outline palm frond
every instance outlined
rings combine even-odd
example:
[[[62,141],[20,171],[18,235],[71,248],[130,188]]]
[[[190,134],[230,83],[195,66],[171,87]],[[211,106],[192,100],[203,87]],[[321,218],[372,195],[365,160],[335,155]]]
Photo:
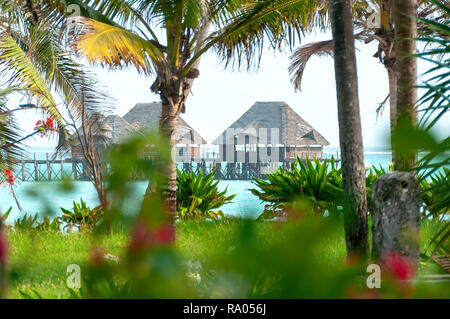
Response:
[[[27,88],[27,90],[37,101],[38,105],[45,109],[46,112],[51,116],[60,124],[62,124],[61,116],[57,108],[57,105],[53,98],[49,88],[31,59],[29,53],[25,52],[12,37],[8,35],[5,35],[0,38],[0,74],[5,75],[10,75],[10,78],[8,82],[8,85],[23,88]]]
[[[27,95],[36,100],[36,105],[57,122],[58,138],[58,146],[62,145],[65,140],[64,122],[60,112],[51,92],[50,86],[47,83],[44,75],[40,72],[39,68],[32,59],[39,55],[48,48],[34,47],[35,43],[26,47],[26,52],[10,34],[3,33],[0,39],[0,75],[9,76],[8,85],[16,91],[25,91]]]
[[[122,28],[102,23],[91,19],[83,18],[79,18],[78,23],[81,28],[79,33],[74,38],[74,46],[78,54],[86,56],[91,63],[109,67],[120,67],[132,64],[140,71],[147,73],[152,73],[153,69],[153,65],[162,67],[164,63],[164,57],[158,46],[152,42],[142,38],[136,34],[132,32]]]
[[[290,56],[291,63],[289,67],[289,72],[292,76],[291,81],[293,83],[296,90],[301,90],[301,82],[303,77],[304,71],[308,62],[312,56],[317,56],[321,57],[326,56],[333,56],[333,40],[326,40],[307,44],[295,50],[291,57]],[[360,31],[354,35],[355,40],[365,40],[367,37],[364,31]]]
[[[237,3],[237,7],[233,12],[222,13],[220,18],[216,18],[217,27],[218,31],[211,33],[203,46],[188,64],[187,69],[205,52],[214,46],[219,56],[227,65],[231,63],[239,68],[244,64],[249,68],[258,65],[266,42],[273,48],[280,48],[282,43],[287,42],[291,47],[295,45],[296,39],[300,39],[304,32],[312,29],[314,23],[324,26],[324,22],[318,23],[310,13],[320,10],[322,1],[272,0],[258,0],[254,1],[241,1],[244,3]]]
[[[13,164],[17,163],[19,159],[19,155],[21,150],[19,143],[20,136],[18,127],[14,117],[9,111],[6,106],[7,94],[11,93],[12,89],[8,88],[9,89],[0,90],[0,163],[7,166],[11,168]],[[0,174],[0,183],[3,182],[3,174]]]
[[[293,83],[296,90],[301,90],[301,83],[305,68],[308,62],[312,56],[333,56],[333,40],[326,40],[305,45],[295,50],[291,57],[291,63],[289,67],[289,73],[293,75],[290,81]]]

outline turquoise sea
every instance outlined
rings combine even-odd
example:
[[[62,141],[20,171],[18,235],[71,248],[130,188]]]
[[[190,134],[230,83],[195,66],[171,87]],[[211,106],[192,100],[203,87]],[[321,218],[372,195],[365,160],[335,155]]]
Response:
[[[18,184],[14,188],[18,199],[23,209],[23,213],[33,214],[46,212],[56,216],[61,214],[59,207],[72,208],[72,201],[82,198],[92,207],[98,204],[97,196],[93,186],[90,182],[81,181],[73,182],[74,188],[68,192],[61,191],[61,182],[26,182]],[[240,216],[251,218],[257,217],[262,211],[265,205],[248,190],[254,186],[250,181],[224,181],[219,182],[220,189],[224,189],[228,186],[228,194],[237,194],[232,204],[224,205],[222,209],[226,215]],[[386,168],[391,160],[391,152],[381,147],[372,147],[365,150],[365,158],[366,166],[371,165],[382,166]],[[12,211],[8,219],[9,222],[21,216],[13,197],[8,187],[0,186],[0,211],[4,212],[10,207],[12,207]],[[146,182],[133,182],[135,198],[131,198],[130,207],[137,207],[145,191],[147,184]],[[337,147],[326,147],[324,151],[324,157],[330,158],[332,155],[336,158],[340,157]]]

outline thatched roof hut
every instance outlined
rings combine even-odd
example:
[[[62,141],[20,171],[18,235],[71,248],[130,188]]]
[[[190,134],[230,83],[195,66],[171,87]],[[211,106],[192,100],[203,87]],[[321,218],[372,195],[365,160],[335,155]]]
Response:
[[[137,126],[131,125],[119,116],[117,115],[110,115],[105,117],[103,114],[99,113],[92,114],[90,119],[92,122],[91,132],[97,149],[101,150],[105,149],[109,145],[114,144],[118,144],[124,140],[128,136],[139,130]],[[72,157],[82,157],[82,152],[77,135],[74,133],[69,138],[71,145]],[[84,140],[83,128],[80,126],[78,130],[80,137]]]
[[[290,161],[294,160],[298,157],[303,158],[322,158],[323,154],[323,146],[329,145],[328,141],[316,130],[298,115],[289,105],[284,102],[257,102],[225,131],[214,140],[213,144],[220,145],[219,149],[220,157],[229,161],[230,152],[235,153],[234,158],[240,152],[244,152],[246,157],[245,162],[249,161],[252,153],[258,162],[262,154],[271,154],[274,159],[282,161]],[[271,152],[275,149],[275,153]]]
[[[158,128],[161,115],[161,108],[162,106],[160,102],[155,102],[151,103],[137,103],[122,119],[139,129],[154,129]],[[207,143],[195,130],[180,117],[178,121],[178,126],[176,132],[176,139],[178,144],[195,144],[199,145]]]
[[[109,142],[113,144],[117,144],[130,135],[138,131],[139,127],[136,125],[129,124],[126,120],[121,117],[117,115],[110,115],[105,118],[103,122],[103,128],[106,132],[106,137]]]
[[[251,137],[256,137],[255,134],[260,128],[273,129],[278,130],[279,141],[270,141],[270,144],[281,144],[291,146],[302,146],[315,145],[326,146],[330,143],[316,130],[296,113],[289,105],[284,102],[257,102],[228,128],[232,128],[237,135],[248,135]],[[217,145],[230,144],[234,144],[234,136],[229,134],[225,131],[215,139],[213,143]],[[270,135],[270,131],[266,134]]]

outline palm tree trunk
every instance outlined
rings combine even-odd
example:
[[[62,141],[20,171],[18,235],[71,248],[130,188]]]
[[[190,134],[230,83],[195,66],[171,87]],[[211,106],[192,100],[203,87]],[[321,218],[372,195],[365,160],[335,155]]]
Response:
[[[342,164],[344,199],[344,219],[347,254],[348,258],[358,257],[366,259],[369,254],[367,215],[367,206],[365,182],[365,174],[363,150],[358,96],[356,62],[351,11],[351,0],[334,0],[330,2],[332,27],[333,31],[335,63],[335,71],[337,92],[340,141]]]
[[[391,145],[391,149],[393,144],[392,141],[393,131],[397,121],[397,88],[396,65],[395,38],[395,30],[393,18],[393,0],[386,0],[381,2],[382,13],[389,17],[389,18],[382,23],[379,31],[381,38],[379,41],[381,47],[384,53],[382,60],[387,70],[388,76],[389,91],[390,121]],[[394,149],[392,149],[392,161],[396,163],[396,153]]]
[[[397,119],[397,80],[396,76],[395,65],[386,66],[388,74],[389,88],[389,96],[390,116],[390,120],[391,142],[391,146],[393,145],[392,141],[393,131],[395,127]],[[392,161],[394,164],[397,160],[395,150],[392,149]]]
[[[411,39],[417,38],[417,0],[393,1],[393,11],[395,27],[396,42],[396,65],[397,97],[397,121],[412,127],[417,126],[417,114],[415,107],[417,100],[417,58],[413,56],[416,52],[416,41]],[[413,150],[410,152],[403,152],[397,156],[394,162],[394,166],[398,171],[407,170],[413,168],[417,161],[417,151]]]
[[[146,192],[146,196],[156,190],[160,191],[165,205],[165,211],[168,216],[168,227],[172,235],[171,242],[175,241],[176,226],[175,224],[177,212],[176,183],[177,174],[176,163],[176,140],[175,131],[178,124],[179,112],[181,108],[182,99],[177,98],[175,104],[173,100],[168,98],[169,95],[162,92],[160,94],[162,102],[161,116],[159,125],[161,134],[169,141],[169,146],[172,156],[168,161],[159,161],[157,164],[160,170],[160,175],[158,180],[159,184],[155,185],[150,181]]]
[[[166,205],[166,210],[168,214],[170,222],[173,228],[173,234],[175,234],[175,222],[177,211],[176,204],[177,206],[176,191],[177,187],[176,182],[177,173],[176,166],[176,157],[172,156],[172,161],[168,162],[163,168],[163,172],[167,178],[165,186],[163,190],[163,194]],[[178,122],[178,112],[177,114],[178,105],[173,106],[169,103],[165,103],[163,98],[162,109],[162,114],[160,122],[160,129],[162,133],[169,141],[169,145],[172,155],[176,154],[176,141],[175,132]]]

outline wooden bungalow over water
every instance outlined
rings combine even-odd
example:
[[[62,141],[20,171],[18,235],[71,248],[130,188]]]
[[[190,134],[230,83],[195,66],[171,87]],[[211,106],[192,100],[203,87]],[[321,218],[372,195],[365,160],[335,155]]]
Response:
[[[97,123],[96,128],[94,133],[95,139],[95,144],[98,149],[103,150],[109,145],[114,144],[118,144],[127,137],[131,134],[135,133],[138,129],[137,125],[132,125],[119,116],[117,115],[113,115],[105,116],[100,113],[95,114]],[[83,157],[82,151],[78,140],[75,135],[70,137],[71,143],[71,148],[72,158],[79,159]],[[80,134],[83,135],[82,129]]]
[[[199,160],[200,156],[200,146],[207,143],[195,130],[180,117],[178,121],[178,126],[175,133],[175,137],[177,142],[177,161],[190,161],[193,159]],[[138,130],[149,129],[155,129],[159,127],[159,122],[161,115],[162,104],[159,102],[155,102],[151,103],[138,103],[122,118],[128,123],[133,126]]]
[[[315,129],[298,115],[289,105],[284,102],[257,102],[225,131],[214,140],[213,144],[219,145],[220,158],[224,161],[229,162],[259,163],[270,162],[286,162],[295,161],[297,156],[303,159],[308,158],[317,158],[321,159],[323,156],[323,146],[329,145],[329,142]]]
[[[116,115],[105,116],[99,114],[100,130],[96,135],[96,145],[102,149],[112,144],[118,144],[122,142],[131,135],[147,129],[157,129],[159,125],[159,121],[161,114],[161,103],[154,102],[152,103],[138,103],[123,117]],[[194,129],[181,118],[179,118],[178,125],[176,132],[177,150],[177,161],[186,161],[199,160],[200,156],[200,146],[207,143]],[[77,140],[73,137],[72,158],[81,158],[82,154],[78,144]]]

